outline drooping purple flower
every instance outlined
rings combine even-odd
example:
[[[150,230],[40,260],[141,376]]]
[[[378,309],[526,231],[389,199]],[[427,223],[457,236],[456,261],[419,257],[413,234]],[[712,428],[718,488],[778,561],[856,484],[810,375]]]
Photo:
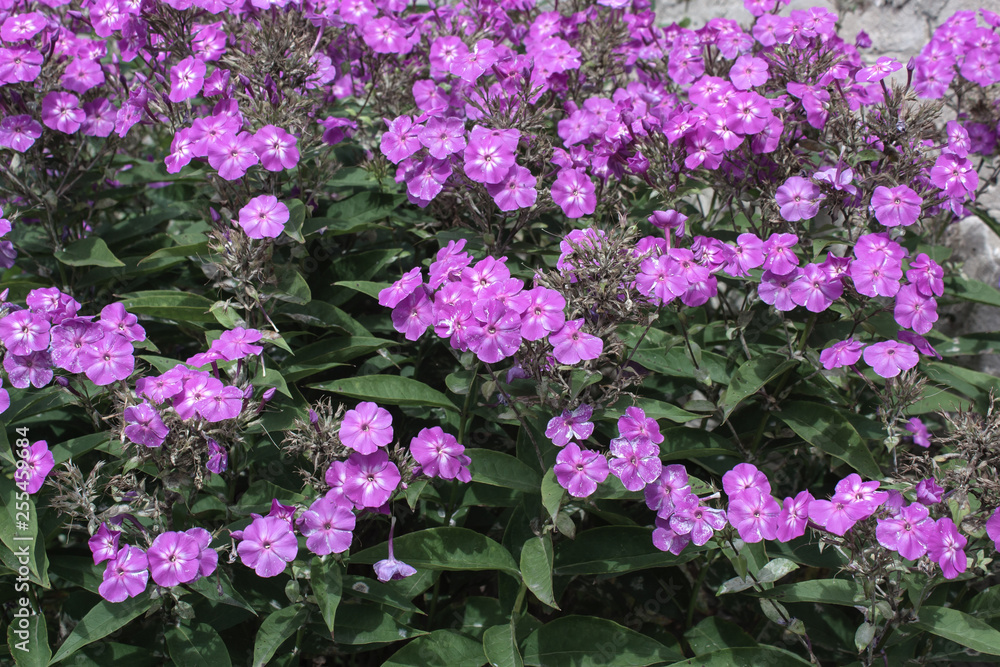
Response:
[[[424,428],[411,441],[409,449],[410,453],[420,466],[422,473],[430,477],[439,477],[443,479],[455,479],[467,483],[471,481],[471,473],[468,466],[471,462],[470,457],[464,454],[465,447],[457,441],[456,437],[443,431],[440,427],[436,426],[429,428]]]
[[[594,424],[590,421],[593,411],[592,405],[582,404],[571,411],[563,411],[561,415],[551,418],[548,423],[545,434],[556,446],[562,447],[574,439],[584,442],[594,432]]]
[[[254,134],[252,146],[254,151],[258,156],[262,167],[267,171],[276,172],[292,168],[298,164],[300,156],[297,146],[297,138],[283,129],[272,125],[265,125]]]
[[[121,602],[128,598],[134,597],[142,593],[147,587],[149,576],[147,555],[140,548],[130,545],[125,545],[117,554],[113,560],[109,561],[105,569],[102,582],[99,586],[98,591],[102,597],[110,602]]]
[[[899,185],[891,189],[884,186],[877,186],[871,198],[871,204],[877,220],[886,227],[908,226],[914,223],[920,217],[923,199],[906,185]]]
[[[213,439],[208,438],[208,450],[209,458],[206,464],[206,468],[211,472],[215,474],[220,474],[228,468],[228,454],[225,449],[221,446]]]
[[[777,190],[775,196],[776,201],[780,208],[781,217],[790,222],[812,219],[817,214],[823,196],[818,186],[807,179],[796,176],[788,178]]]
[[[157,536],[147,551],[148,565],[153,581],[159,586],[170,587],[189,582],[198,576],[199,560],[201,549],[198,543],[193,537],[182,532],[168,531]]]
[[[319,497],[298,520],[299,531],[307,538],[306,543],[308,550],[317,555],[327,555],[333,553],[341,553],[347,550],[351,543],[356,522],[355,514],[348,508],[333,502],[324,497]]]
[[[908,344],[891,340],[869,345],[863,352],[865,362],[875,370],[876,374],[884,378],[896,377],[901,372],[913,368],[919,362],[919,356],[913,346]]]
[[[121,536],[121,532],[117,530],[113,531],[108,527],[106,523],[102,523],[97,532],[88,539],[88,546],[91,551],[95,565],[107,560],[115,558],[119,551],[119,541]]]
[[[169,429],[164,423],[156,409],[145,400],[142,404],[125,408],[123,416],[126,424],[124,431],[125,435],[130,441],[150,448],[160,447],[169,433]]]
[[[581,331],[584,319],[580,318],[575,320],[567,321],[559,331],[550,335],[549,340],[553,347],[553,355],[558,362],[562,364],[574,365],[582,361],[595,359],[599,357],[603,350],[603,339]]]
[[[294,560],[298,551],[298,545],[289,520],[268,516],[255,518],[249,526],[242,531],[242,538],[237,546],[237,551],[244,565],[254,569],[258,576],[268,578],[280,574],[290,562]]]
[[[558,453],[554,469],[557,482],[574,497],[583,498],[592,494],[600,483],[606,479],[609,473],[609,465],[603,454],[590,450],[583,450],[575,443],[569,443]]]
[[[396,559],[394,555],[393,535],[396,520],[394,515],[391,520],[388,542],[388,557],[375,563],[373,567],[379,580],[384,583],[390,581],[404,579],[416,573],[416,569],[409,565]]]
[[[346,411],[338,435],[344,445],[362,454],[370,454],[389,444],[393,438],[392,418],[389,412],[373,402],[361,402],[353,409]]]
[[[244,207],[240,209],[238,222],[240,226],[251,239],[276,238],[281,234],[290,216],[289,207],[272,195],[259,195],[248,202]]]
[[[646,485],[654,482],[659,476],[662,470],[662,463],[659,457],[660,450],[658,446],[647,440],[630,441],[623,438],[616,438],[610,442],[610,450],[613,457],[609,463],[612,473],[621,480],[624,487],[630,491],[638,491],[643,489]]]
[[[346,463],[345,481],[343,485],[345,496],[356,505],[364,507],[375,508],[380,507],[387,502],[399,484],[401,476],[396,464],[390,461],[384,449],[378,449],[374,453],[366,455],[355,452],[350,455]]]
[[[876,536],[880,544],[887,549],[898,552],[904,559],[916,560],[927,552],[927,545],[924,541],[924,532],[929,525],[933,523],[929,518],[928,508],[918,503],[914,503],[906,507],[901,508],[897,514],[890,518],[877,520]]]
[[[781,509],[778,503],[769,493],[763,492],[758,488],[745,488],[730,498],[727,513],[730,524],[735,528],[744,542],[751,543],[775,539],[779,525],[779,517]]]
[[[944,496],[944,488],[938,485],[933,478],[927,478],[920,481],[916,487],[916,494],[917,502],[927,506],[933,505],[941,502]]]

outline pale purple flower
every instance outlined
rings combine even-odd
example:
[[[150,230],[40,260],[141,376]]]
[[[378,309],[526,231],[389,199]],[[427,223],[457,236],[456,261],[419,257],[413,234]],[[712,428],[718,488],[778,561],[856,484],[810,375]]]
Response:
[[[786,542],[804,535],[809,518],[809,507],[814,498],[808,491],[802,491],[794,497],[786,497],[781,510],[778,516],[776,532],[776,540]]]
[[[244,395],[242,390],[234,386],[225,386],[217,391],[203,398],[195,404],[195,411],[208,422],[214,423],[228,419],[235,419],[242,410]]]
[[[115,558],[119,550],[119,541],[121,536],[121,532],[116,530],[114,531],[109,528],[106,523],[102,523],[98,530],[88,541],[88,546],[91,551],[95,565],[107,560]]]
[[[217,340],[212,344],[212,348],[218,351],[224,359],[232,361],[254,355],[262,354],[263,347],[251,344],[262,339],[262,334],[259,330],[236,327],[234,329],[223,332]]]
[[[207,69],[204,61],[193,56],[188,56],[179,62],[170,69],[171,86],[168,98],[172,103],[179,103],[197,96],[201,90]]]
[[[300,156],[297,146],[297,138],[283,129],[272,125],[265,125],[256,132],[253,137],[253,150],[258,156],[262,167],[267,171],[276,172],[293,168],[299,162]]]
[[[438,159],[445,159],[450,155],[464,149],[467,144],[465,126],[463,120],[457,117],[442,118],[434,117],[429,119],[418,135],[419,142],[428,149],[430,155]]]
[[[212,536],[206,529],[199,527],[194,527],[184,531],[185,534],[194,539],[200,550],[198,558],[198,574],[192,581],[196,580],[201,577],[206,577],[214,573],[218,565],[218,553],[210,547]]]
[[[356,452],[352,453],[347,460],[344,487],[345,496],[355,504],[363,507],[376,508],[386,503],[399,484],[401,476],[396,464],[390,461],[384,449],[378,449],[374,453],[366,455]]]
[[[390,443],[393,438],[392,418],[389,412],[373,402],[361,402],[353,409],[346,411],[338,435],[344,445],[362,454],[371,454]]]
[[[479,299],[473,306],[474,323],[468,327],[465,338],[469,347],[482,362],[495,363],[513,355],[521,346],[520,316],[517,311],[504,305],[501,301],[494,299]]]
[[[912,417],[906,424],[904,428],[908,431],[913,434],[913,442],[919,446],[926,448],[930,446],[930,434],[925,424],[917,417]]]
[[[668,518],[673,513],[675,506],[691,494],[689,476],[685,467],[680,464],[672,464],[663,467],[660,475],[655,482],[649,484],[644,487],[644,497],[648,508],[656,512],[659,518]]]
[[[594,185],[584,171],[577,169],[561,169],[553,185],[551,194],[554,201],[568,218],[575,219],[594,213],[597,202]]]
[[[924,541],[923,532],[933,523],[929,518],[928,508],[921,504],[915,503],[901,509],[896,515],[890,518],[877,520],[876,536],[879,543],[887,549],[898,552],[902,557],[911,560],[916,560],[925,554],[927,550],[927,545]]]
[[[823,198],[819,187],[807,179],[796,176],[788,178],[776,191],[775,198],[780,210],[781,217],[790,222],[812,219],[818,212],[820,203]]]
[[[413,292],[422,282],[422,268],[418,266],[407,272],[398,280],[389,287],[380,291],[378,295],[378,303],[382,306],[390,308],[395,308],[399,303]]]
[[[733,254],[728,258],[723,270],[732,277],[745,277],[749,275],[749,270],[761,266],[764,261],[764,242],[754,234],[750,233],[739,234]]]
[[[380,145],[381,151],[393,164],[397,164],[418,151],[421,147],[419,136],[423,126],[415,126],[410,116],[401,116],[391,121],[384,119],[388,129],[381,137]]]
[[[748,463],[741,463],[723,475],[723,489],[728,497],[734,497],[748,489],[757,489],[763,494],[770,494],[771,487],[766,475],[755,466]]]
[[[669,528],[678,535],[687,535],[695,545],[702,546],[712,538],[716,530],[720,530],[725,527],[727,519],[725,511],[703,505],[697,496],[690,494],[676,506],[674,512],[669,519]]]
[[[936,299],[920,293],[916,285],[909,284],[901,286],[895,298],[894,317],[900,327],[912,329],[919,334],[925,334],[931,330],[934,324],[938,319]]]
[[[426,289],[422,286],[418,286],[414,291],[397,304],[391,314],[394,329],[403,334],[407,340],[416,341],[434,322],[434,307],[427,295]]]
[[[799,263],[799,259],[792,248],[798,244],[798,238],[796,234],[779,233],[771,235],[763,244],[762,249],[765,258],[760,266],[776,275],[786,275],[795,270]]]
[[[125,545],[117,554],[113,560],[109,561],[103,574],[103,581],[99,586],[98,591],[102,597],[110,602],[121,602],[128,598],[134,597],[142,593],[146,589],[149,577],[147,556],[142,550],[135,546]]]
[[[613,457],[609,463],[610,468],[614,475],[620,479],[624,487],[630,491],[638,491],[643,489],[646,485],[654,482],[659,476],[662,470],[662,463],[659,457],[660,450],[658,446],[647,440],[630,441],[623,438],[616,438],[610,442],[611,453]]]
[[[9,354],[20,355],[26,355],[36,351],[44,351],[49,347],[51,323],[44,316],[24,310],[9,313],[0,320],[0,339]]]
[[[942,296],[944,288],[943,277],[943,268],[924,253],[920,253],[910,264],[906,272],[906,278],[911,284],[915,285],[918,291],[925,296]]]
[[[838,493],[830,500],[812,500],[809,504],[809,518],[815,523],[831,533],[842,536],[854,526],[856,522],[868,517],[872,513],[867,503],[857,503],[851,496]]]
[[[198,576],[199,560],[201,549],[196,539],[186,533],[170,531],[157,536],[147,551],[148,565],[153,581],[159,586],[170,587],[189,582]]]
[[[80,361],[86,375],[93,383],[99,386],[107,385],[118,380],[124,380],[133,372],[135,364],[134,351],[131,342],[122,335],[108,332],[104,337],[89,347],[82,349],[80,356]]]
[[[548,423],[545,434],[556,446],[562,447],[574,439],[584,442],[594,432],[594,424],[590,421],[593,411],[592,405],[582,404],[571,411],[563,411],[561,415],[551,418]]]
[[[105,77],[100,63],[89,59],[77,57],[71,60],[67,66],[60,80],[63,87],[76,93],[82,94],[95,87],[104,83]]]
[[[890,340],[870,345],[863,352],[865,362],[875,370],[876,374],[884,378],[896,377],[901,372],[913,368],[919,362],[919,356],[913,346],[908,344]]]
[[[288,563],[294,560],[298,552],[298,544],[289,521],[276,517],[257,517],[242,532],[242,537],[237,547],[237,551],[244,565],[254,569],[258,576],[267,578],[280,574],[286,567]]]
[[[796,306],[792,296],[791,286],[798,278],[801,272],[796,268],[786,274],[775,274],[769,270],[765,270],[758,286],[758,294],[763,302],[773,306],[779,311],[784,312],[793,310]]]
[[[537,198],[536,179],[529,170],[515,163],[502,181],[495,184],[486,184],[486,189],[488,193],[494,200],[500,210],[507,212],[529,207],[533,205]]]
[[[798,305],[806,307],[810,312],[819,313],[830,307],[843,293],[844,287],[842,282],[838,279],[831,279],[828,274],[819,264],[807,264],[790,287],[791,299]]]
[[[28,115],[6,116],[0,123],[0,145],[22,153],[29,149],[42,134],[42,125]]]
[[[853,339],[853,337],[836,343],[822,351],[820,355],[820,361],[826,370],[830,370],[841,367],[854,365],[861,357],[864,344]]]
[[[432,477],[439,477],[443,479],[456,479],[466,483],[471,481],[471,474],[468,467],[471,462],[470,458],[464,454],[465,447],[452,435],[444,432],[440,427],[436,426],[429,428],[424,428],[411,441],[409,452],[420,465],[422,474]]]
[[[749,487],[742,490],[730,497],[727,513],[729,522],[737,530],[743,542],[752,543],[775,539],[779,525],[779,516],[781,509],[777,501],[768,493],[758,488]]]
[[[929,506],[941,502],[944,496],[944,488],[938,485],[933,478],[927,478],[920,481],[916,487],[916,494],[917,502]]]
[[[526,308],[521,315],[521,322],[520,329],[521,335],[525,340],[534,341],[544,338],[551,333],[560,329],[565,322],[565,312],[566,302],[562,294],[555,290],[543,287],[537,287],[525,293],[529,300]]]
[[[617,422],[620,437],[632,440],[643,438],[649,440],[655,444],[663,443],[664,438],[655,419],[646,417],[645,413],[641,408],[634,406],[629,406]]]
[[[568,321],[556,332],[549,336],[549,341],[553,346],[553,355],[558,362],[562,364],[574,365],[582,361],[595,359],[599,357],[603,350],[603,342],[600,338],[582,331],[583,317],[572,321]]]
[[[309,551],[321,556],[333,553],[341,553],[347,550],[351,543],[356,522],[355,514],[348,508],[322,497],[314,501],[298,520],[299,531],[307,538],[306,544]]]
[[[41,351],[22,356],[7,354],[3,361],[3,367],[7,372],[11,385],[17,388],[26,388],[30,385],[36,388],[41,388],[47,385],[53,378],[51,355],[46,351]]]
[[[47,24],[46,17],[42,14],[34,11],[22,14],[9,15],[0,26],[0,36],[4,41],[13,43],[28,40],[44,29]]]
[[[85,113],[80,107],[80,101],[78,97],[69,93],[57,92],[53,91],[46,95],[42,103],[42,121],[45,126],[63,133],[72,134],[78,130],[85,119]]]
[[[670,528],[670,522],[668,518],[657,517],[655,520],[655,527],[652,536],[652,541],[654,546],[661,551],[669,552],[675,555],[679,555],[687,545],[691,543],[690,534],[679,534]]]
[[[219,176],[225,180],[230,181],[243,177],[249,168],[258,163],[259,159],[252,146],[252,136],[247,132],[226,132],[217,140],[208,146],[207,155],[210,166],[218,171]]]
[[[24,45],[19,45],[8,48],[0,48],[0,83],[7,83],[12,84],[22,82],[32,82],[39,76],[44,58],[37,49]]]
[[[290,216],[289,207],[272,195],[259,195],[248,202],[239,212],[238,224],[251,239],[276,238],[281,234]]]
[[[901,262],[890,257],[882,258],[876,255],[872,256],[860,257],[850,264],[850,275],[858,292],[866,296],[874,297],[878,296],[891,297],[895,296],[900,288],[900,280],[902,276]]]
[[[477,124],[471,131],[468,143],[464,149],[464,169],[467,176],[473,181],[484,184],[498,184],[504,182],[508,173],[515,164],[515,153],[501,135],[495,134]]]
[[[125,408],[123,416],[126,424],[124,431],[125,436],[131,441],[149,448],[160,447],[169,433],[169,429],[164,423],[156,409],[145,400],[142,404]]]
[[[416,573],[416,569],[394,557],[393,536],[396,520],[394,516],[391,521],[388,543],[388,558],[376,562],[373,567],[379,580],[384,583],[395,580],[401,580],[410,576]]]
[[[862,69],[857,72],[855,76],[855,81],[860,82],[877,82],[882,80],[894,72],[902,68],[902,64],[895,60],[889,57],[879,57],[874,65]]]
[[[583,498],[592,494],[600,483],[606,479],[609,473],[609,466],[607,460],[603,454],[590,450],[581,450],[577,444],[570,442],[559,452],[553,469],[558,483],[574,497]]]
[[[886,227],[908,226],[916,222],[920,215],[923,201],[919,195],[906,185],[899,185],[891,189],[884,186],[877,186],[871,198],[871,206],[874,211],[876,219]]]
[[[738,57],[733,64],[729,72],[730,79],[738,90],[749,90],[766,82],[769,78],[767,61],[747,54]]]
[[[953,579],[967,570],[967,557],[964,551],[967,541],[966,537],[960,534],[951,518],[944,517],[937,520],[933,529],[928,528],[925,534],[929,558],[940,566],[945,579]]]

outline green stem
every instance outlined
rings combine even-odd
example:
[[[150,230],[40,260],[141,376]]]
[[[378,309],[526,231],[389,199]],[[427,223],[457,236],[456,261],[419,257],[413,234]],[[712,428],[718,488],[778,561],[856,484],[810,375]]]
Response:
[[[469,389],[464,401],[460,419],[459,432],[458,439],[459,443],[466,444],[465,436],[467,432],[468,420],[468,415],[473,394],[475,393],[480,365],[478,360],[473,371],[473,376],[470,382]]]

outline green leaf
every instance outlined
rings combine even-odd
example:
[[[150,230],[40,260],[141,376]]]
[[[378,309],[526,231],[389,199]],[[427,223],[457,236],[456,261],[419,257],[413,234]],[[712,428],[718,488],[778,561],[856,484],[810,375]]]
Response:
[[[51,650],[48,644],[48,637],[44,615],[33,615],[26,618],[14,617],[8,626],[7,635],[8,645],[17,667],[45,667],[49,662],[51,655]],[[18,607],[18,611],[28,608]],[[27,627],[21,626],[23,621]]]
[[[38,528],[38,509],[35,503],[36,497],[25,493],[20,490],[13,479],[0,474],[0,497],[3,509],[0,513],[0,538],[5,548],[1,549],[4,563],[15,573],[24,563],[19,561],[25,554],[28,560],[27,564],[31,581],[49,589],[48,564],[44,539],[39,539]]]
[[[389,643],[419,636],[427,633],[409,627],[396,620],[392,615],[373,605],[365,604],[342,604],[337,608],[335,629],[337,642],[352,645],[383,643]]]
[[[491,667],[523,667],[524,663],[517,646],[515,627],[511,624],[502,624],[487,629],[483,637],[483,648],[487,659]]]
[[[311,565],[310,580],[317,603],[331,636],[335,640],[334,634],[336,613],[342,597],[343,584],[341,566],[334,560],[329,560],[324,563],[318,558],[314,558]]]
[[[779,586],[767,591],[750,593],[785,603],[805,602],[846,606],[851,607],[864,602],[865,598],[862,585],[858,581],[843,579],[813,579]]]
[[[920,608],[918,619],[911,624],[918,628],[954,642],[978,652],[993,655],[1000,655],[1000,632],[984,621],[957,610],[943,607],[925,606]]]
[[[580,532],[574,541],[563,541],[558,544],[554,561],[555,575],[572,575],[620,573],[656,567],[676,565],[695,558],[702,548],[690,547],[677,556],[657,550],[652,543],[652,529],[638,526],[604,526]]]
[[[549,467],[542,479],[541,486],[541,498],[542,504],[552,519],[556,519],[560,505],[565,494],[565,490],[558,482],[555,476],[554,468]]]
[[[64,249],[55,253],[55,257],[64,264],[75,266],[121,267],[126,266],[111,251],[103,239],[95,236],[90,237],[73,242]]]
[[[121,298],[125,309],[130,313],[147,315],[166,319],[170,319],[183,323],[215,323],[216,319],[211,310],[214,302],[200,295],[174,290],[151,290],[122,294]]]
[[[416,568],[435,570],[460,570],[464,571],[491,570],[501,571],[520,579],[518,567],[510,553],[495,541],[473,530],[457,527],[443,527],[424,530],[397,536],[394,540],[394,556]],[[352,555],[351,563],[372,564],[387,557],[387,542]]]
[[[298,199],[291,200],[286,200],[285,203],[289,211],[289,218],[284,227],[284,232],[290,237],[300,243],[306,243],[302,231],[306,210],[304,204]]]
[[[681,654],[649,637],[608,620],[587,616],[566,616],[548,623],[530,634],[525,640],[523,646],[524,664],[539,667],[589,667],[599,664],[609,667],[640,667],[684,659]]]
[[[120,603],[113,603],[103,600],[97,603],[80,621],[58,649],[50,664],[58,663],[83,647],[102,638],[126,625],[132,620],[146,612],[152,604],[148,594],[144,593],[136,597],[127,599]]]
[[[749,647],[757,646],[757,642],[751,637],[737,624],[712,616],[704,619],[684,634],[695,654],[699,656],[719,650],[728,648]]]
[[[881,477],[881,472],[864,441],[846,417],[833,408],[823,404],[808,402],[787,402],[777,416],[805,441],[830,455],[842,460],[869,479],[877,479]]]
[[[1000,290],[990,285],[977,280],[969,279],[950,273],[944,280],[946,292],[946,296],[955,296],[961,300],[971,302],[984,304],[1000,308]]]
[[[237,607],[246,610],[256,616],[257,612],[234,588],[228,576],[218,568],[211,577],[203,577],[184,585],[211,601]]]
[[[509,488],[532,494],[539,493],[542,479],[536,471],[520,460],[508,454],[488,449],[471,448],[464,451],[471,459],[470,469],[472,476],[472,481],[500,487]]]
[[[382,405],[437,407],[458,411],[457,407],[442,393],[417,380],[393,375],[370,375],[336,380],[309,386],[313,388],[336,393],[357,399],[373,401]]]
[[[552,572],[554,559],[552,542],[550,534],[529,538],[522,547],[520,558],[520,568],[523,580],[527,587],[543,603],[555,609],[560,609],[553,596]]]
[[[717,596],[745,590],[759,584],[773,583],[799,567],[796,563],[784,558],[775,558],[761,568],[754,577],[735,577],[723,583],[717,591]]]
[[[625,409],[633,404],[643,410],[647,418],[668,420],[675,423],[681,424],[704,417],[706,415],[693,413],[666,402],[652,399],[642,398],[633,401],[630,397],[623,396],[621,400],[617,402],[613,408],[605,410],[605,416],[616,419],[625,413]]]
[[[304,605],[295,604],[274,612],[265,619],[259,628],[254,646],[253,667],[262,667],[268,663],[282,644],[304,625],[309,612]]]
[[[146,256],[137,263],[138,266],[163,258],[199,256],[208,254],[208,241],[203,241],[197,243],[184,245],[174,246],[166,248],[162,248]]]
[[[425,613],[399,592],[396,587],[370,578],[353,575],[342,575],[342,592],[350,597],[355,597],[385,605],[411,613],[423,615]]]
[[[769,667],[799,667],[812,664],[787,650],[769,646],[759,645],[752,647],[729,648],[701,655],[682,662],[675,662],[672,667],[757,667],[765,665]]]
[[[413,640],[390,657],[381,667],[480,667],[487,663],[482,644],[452,630],[437,630]]]
[[[166,633],[166,642],[170,656],[175,665],[181,665],[195,667],[229,667],[231,663],[230,656],[222,639],[216,630],[206,623],[195,623],[193,626],[183,621],[179,626],[173,626]]]
[[[731,378],[729,386],[723,393],[719,402],[719,407],[723,412],[723,418],[727,419],[742,401],[754,394],[772,380],[797,365],[798,361],[779,354],[765,354],[754,358],[746,362],[738,368]]]
[[[348,281],[336,281],[334,284],[341,287],[345,287],[350,289],[367,295],[377,300],[380,291],[390,286],[390,283],[378,283],[369,281],[353,280]]]

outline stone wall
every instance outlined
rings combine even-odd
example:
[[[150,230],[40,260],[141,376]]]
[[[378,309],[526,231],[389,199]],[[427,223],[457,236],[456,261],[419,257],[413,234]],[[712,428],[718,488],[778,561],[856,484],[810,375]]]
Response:
[[[1000,0],[792,0],[790,5],[781,10],[785,16],[789,10],[822,6],[838,14],[841,37],[850,40],[862,29],[872,38],[872,48],[862,51],[862,57],[871,62],[883,55],[894,57],[904,64],[928,42],[935,28],[956,11],[986,8],[1000,12]],[[997,286],[1000,279],[1000,238],[976,216],[955,223],[945,239],[953,249],[953,258],[961,263],[964,276]],[[691,28],[698,28],[714,17],[730,18],[748,26],[754,18],[744,9],[742,0],[654,0],[658,21],[662,24],[676,23],[686,17],[691,19]],[[1000,331],[1000,308],[967,305],[956,308],[942,308],[940,320],[936,329],[947,335],[966,333]],[[1000,220],[1000,188],[994,183],[977,202],[996,220]],[[1000,376],[1000,354],[986,354],[966,362],[979,370]]]

